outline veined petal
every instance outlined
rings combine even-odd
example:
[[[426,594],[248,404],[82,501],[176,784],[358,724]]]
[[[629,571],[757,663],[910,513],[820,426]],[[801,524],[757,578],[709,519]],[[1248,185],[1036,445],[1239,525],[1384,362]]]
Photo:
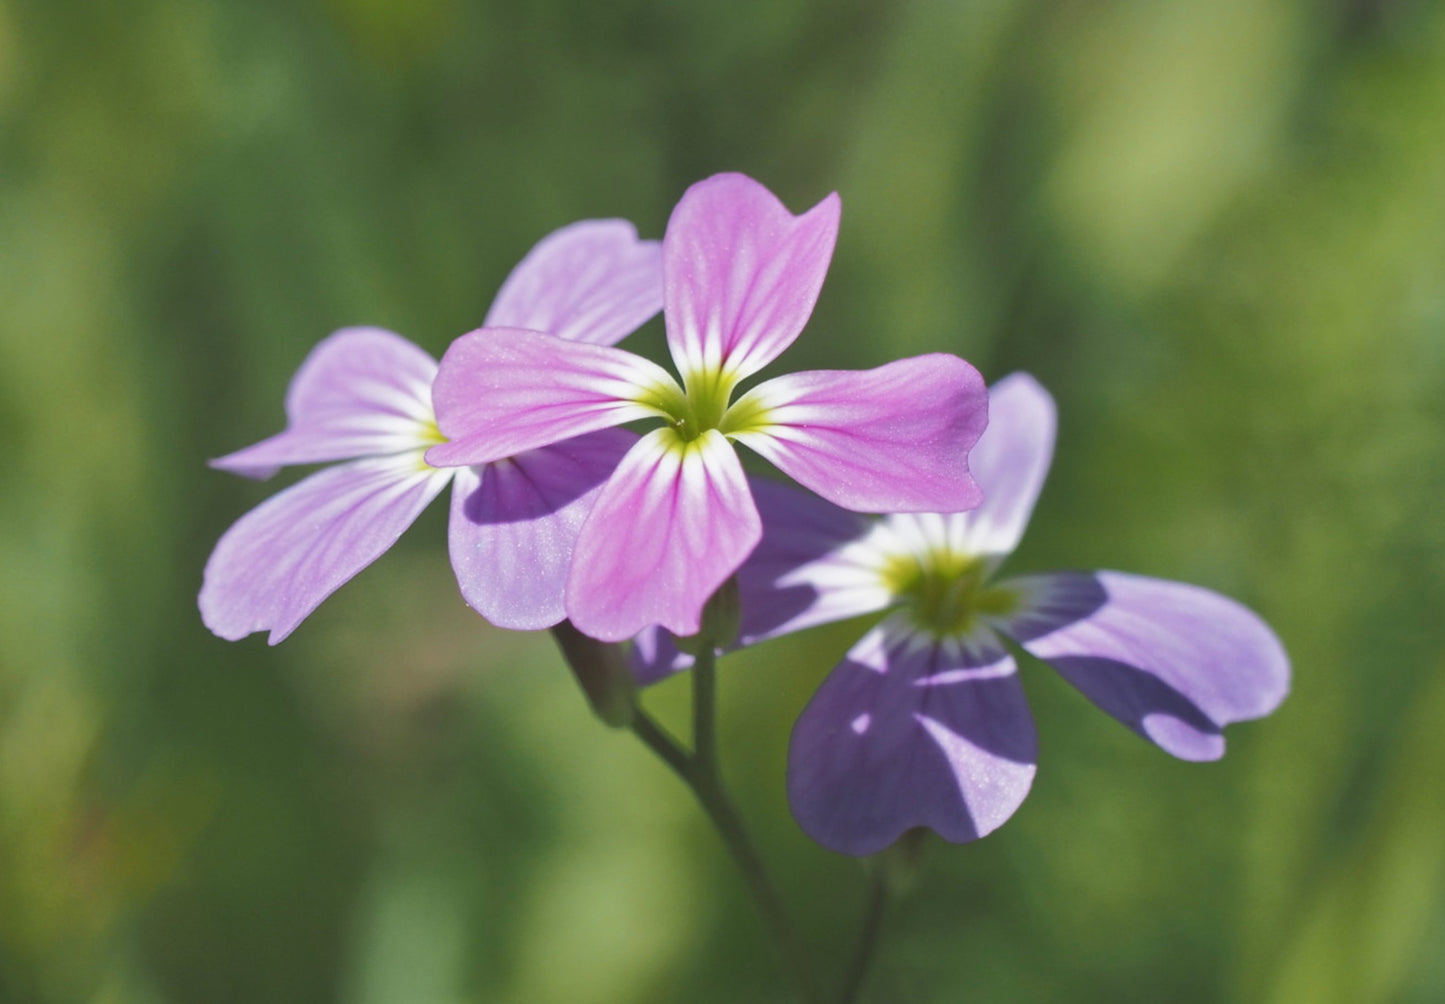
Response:
[[[451,478],[451,472],[426,468],[420,451],[365,459],[323,469],[279,493],[242,517],[223,535],[207,563],[199,603],[203,621],[216,635],[232,641],[269,628],[271,645],[282,640],[329,595],[387,550]]]
[[[749,484],[762,521],[762,540],[736,573],[742,617],[737,643],[739,647],[808,628],[886,609],[894,598],[882,578],[888,555],[877,546],[880,522],[834,506],[810,493],[771,481],[750,477]],[[634,638],[632,657],[635,676],[641,685],[649,685],[693,666],[693,657],[678,650],[668,632],[651,628]]]
[[[458,468],[453,492],[449,536],[451,559],[464,599],[491,623],[511,630],[533,630],[551,627],[565,618],[564,601],[565,587],[578,533],[603,485],[637,437],[624,430],[610,428],[483,466]]]
[[[861,856],[881,852],[910,828],[926,826],[952,842],[966,842],[985,835],[1006,821],[1026,797],[1036,770],[1036,734],[1012,658],[993,635],[985,630],[967,642],[933,640],[911,631],[897,615],[870,631],[823,683],[795,725],[789,749],[788,788],[791,810],[804,831],[821,845],[842,853]]]
[[[983,493],[983,501],[975,510],[950,518],[958,524],[958,538],[951,543],[962,553],[988,558],[995,566],[1018,546],[1047,475],[1055,442],[1056,409],[1051,395],[1029,375],[1020,371],[995,383],[989,392],[988,426],[968,457],[971,472]]]
[[[286,399],[287,430],[239,451],[210,462],[212,466],[247,476],[267,478],[283,465],[323,462],[392,453],[435,444],[430,388],[438,367],[430,355],[400,336],[381,329],[359,327],[339,330],[319,343],[305,359],[290,383]]]
[[[867,512],[955,512],[978,505],[982,494],[970,474],[968,454],[988,423],[986,386],[974,367],[954,355],[936,354],[901,360],[867,371],[815,371],[790,374],[759,384],[734,404],[722,426],[734,440],[743,442],[809,489],[845,508]]]
[[[719,374],[733,382],[760,369],[795,341],[811,314],[831,260],[839,224],[840,200],[834,192],[802,216],[793,216],[765,186],[741,174],[719,174],[691,186],[673,211],[664,238],[665,320],[671,353],[686,381],[702,374]]]
[[[1233,600],[1200,587],[1116,572],[1066,573],[1019,578],[1000,583],[1001,588],[1016,589],[1024,599],[1022,610],[999,627],[1059,672],[1097,706],[1175,756],[1188,760],[1212,760],[1224,755],[1223,727],[1228,723],[1261,717],[1273,711],[1288,693],[1290,674],[1289,660],[1277,637],[1257,615]]]
[[[484,327],[509,327],[546,332],[572,341],[611,346],[638,328],[661,309],[663,297],[661,242],[639,240],[632,224],[623,220],[588,220],[568,225],[543,238],[513,270],[504,283],[484,321]]]
[[[877,546],[878,521],[840,508],[812,494],[774,482],[751,479],[753,496],[762,519],[763,533],[758,546],[737,573],[742,612],[739,644],[749,644],[814,626],[883,610],[894,600],[882,577],[888,555]]]
[[[484,328],[459,337],[446,352],[432,390],[439,428],[450,441],[430,449],[427,460],[435,466],[460,466],[491,462],[580,435],[660,413],[658,409],[638,401],[668,390],[680,394],[670,374],[646,359],[620,349],[568,341],[549,334],[505,328]]]
[[[574,625],[585,634],[606,641],[621,641],[656,623],[682,637],[698,632],[703,605],[755,548],[761,533],[760,521],[737,455],[721,434],[712,429],[693,441],[683,442],[670,427],[646,434],[625,457],[601,493],[581,531],[567,588],[567,612]]]

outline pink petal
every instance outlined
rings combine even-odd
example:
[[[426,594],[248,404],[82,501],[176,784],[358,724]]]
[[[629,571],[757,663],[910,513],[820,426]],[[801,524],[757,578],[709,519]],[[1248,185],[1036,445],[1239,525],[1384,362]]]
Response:
[[[884,850],[909,829],[927,826],[949,841],[966,842],[990,833],[1014,813],[1028,793],[1035,773],[1036,735],[1013,660],[995,638],[985,635],[966,643],[928,639],[914,633],[899,616],[870,631],[827,678],[796,723],[789,748],[788,792],[793,815],[808,835],[827,848],[850,855],[869,855]]]
[[[759,518],[736,454],[721,434],[714,429],[685,444],[671,428],[661,428],[643,437],[626,456],[602,492],[581,532],[567,589],[567,612],[577,629],[600,640],[621,641],[656,623],[683,637],[698,632],[703,605],[752,551],[762,533]]]
[[[637,437],[628,431],[612,429],[593,433],[481,467],[457,468],[451,511],[449,539],[453,564],[464,599],[491,623],[508,629],[531,630],[551,627],[565,618],[564,591],[577,536],[602,487]]]
[[[1050,394],[1027,373],[1015,373],[995,383],[989,390],[988,426],[969,455],[970,471],[984,494],[982,503],[971,511],[953,518],[962,523],[962,536],[955,545],[964,553],[1001,560],[1018,546],[1044,483],[1051,461],[1056,429],[1056,410]]]
[[[436,442],[430,431],[432,415],[430,389],[438,365],[428,354],[397,334],[377,328],[348,328],[337,331],[317,345],[305,359],[290,384],[286,398],[287,430],[251,446],[211,462],[212,466],[247,476],[268,477],[281,466],[322,462],[410,450]]]
[[[723,372],[735,381],[760,369],[787,348],[801,332],[814,307],[832,255],[838,229],[840,201],[834,192],[802,216],[794,217],[766,187],[741,174],[720,174],[691,186],[674,209],[664,237],[665,319],[672,355],[685,380],[699,373]]]
[[[738,647],[808,628],[883,610],[894,600],[882,577],[882,564],[888,557],[874,545],[877,521],[837,507],[808,492],[759,478],[749,478],[749,485],[763,524],[761,541],[737,573],[741,613]],[[633,639],[632,663],[638,684],[649,685],[692,667],[693,658],[677,649],[667,632],[651,629]]]
[[[655,409],[636,403],[639,396],[676,384],[666,372],[644,358],[619,349],[568,341],[551,335],[508,328],[484,328],[458,338],[445,353],[432,392],[440,431],[451,440],[429,450],[426,460],[436,466],[459,466],[493,462],[576,436],[658,414]]]
[[[1224,755],[1223,727],[1232,722],[1257,718],[1271,713],[1289,692],[1289,660],[1277,637],[1258,616],[1233,600],[1200,587],[1116,572],[1046,574],[1007,581],[1001,587],[1019,589],[1026,607],[1000,626],[1033,654],[1047,662],[1103,710],[1175,756],[1188,760],[1212,760]]]
[[[761,419],[731,436],[758,452],[803,485],[844,508],[867,512],[955,512],[978,505],[982,496],[969,471],[968,454],[987,424],[987,393],[981,377],[971,365],[952,355],[936,354],[901,360],[867,371],[813,371],[785,375],[756,386],[736,403],[729,413],[746,415],[754,408],[761,409]]]
[[[199,604],[204,623],[219,637],[234,640],[269,628],[271,645],[283,640],[323,600],[387,550],[449,481],[452,473],[425,468],[420,451],[377,458],[369,458],[321,470],[267,500],[237,521],[220,539],[206,566]]]
[[[654,316],[663,306],[661,242],[639,240],[632,224],[622,220],[589,220],[568,225],[547,236],[515,267],[503,285],[484,321],[484,327],[511,327],[546,332],[572,341],[612,346]]]

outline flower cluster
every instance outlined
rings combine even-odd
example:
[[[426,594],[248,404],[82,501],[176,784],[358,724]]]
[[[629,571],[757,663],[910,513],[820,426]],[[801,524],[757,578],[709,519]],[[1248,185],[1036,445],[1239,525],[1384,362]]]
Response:
[[[986,834],[1015,812],[1035,775],[1035,738],[1009,641],[1052,665],[1096,704],[1171,753],[1190,760],[1221,756],[1224,724],[1269,713],[1286,692],[1289,666],[1277,639],[1253,613],[1207,590],[1108,571],[992,580],[1024,530],[1050,461],[1055,423],[1052,400],[1029,376],[1013,375],[990,390],[968,362],[940,352],[861,371],[809,371],[741,385],[783,354],[809,321],[831,259],[840,219],[836,194],[795,216],[755,180],[725,173],[692,186],[674,209],[661,242],[641,240],[625,221],[583,221],[549,235],[512,271],[479,329],[459,337],[438,362],[400,336],[374,328],[343,329],[322,342],[303,363],[288,391],[284,432],[213,462],[234,473],[265,478],[286,464],[331,463],[245,515],[221,539],[207,565],[199,605],[207,627],[228,640],[265,630],[276,644],[326,598],[392,545],[425,507],[451,482],[450,555],[463,598],[492,624],[521,630],[570,625],[602,643],[631,640],[642,683],[690,666],[674,639],[699,633],[710,597],[735,580],[741,603],[741,645],[829,621],[891,609],[827,678],[795,727],[789,758],[789,796],[800,825],[821,844],[849,854],[874,854],[916,826],[959,842]],[[675,373],[615,345],[661,310]],[[758,453],[802,489],[745,475],[735,443]]]

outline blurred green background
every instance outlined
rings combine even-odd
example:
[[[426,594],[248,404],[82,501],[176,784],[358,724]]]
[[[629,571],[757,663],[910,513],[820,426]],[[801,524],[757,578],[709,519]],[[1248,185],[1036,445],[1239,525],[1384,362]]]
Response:
[[[229,523],[276,489],[208,471],[204,461],[278,431],[285,383],[314,342],[344,324],[387,325],[436,353],[479,321],[509,267],[545,232],[580,217],[625,216],[656,237],[685,185],[720,169],[752,173],[798,211],[835,189],[845,205],[840,244],[816,315],[785,367],[868,366],[920,351],[957,351],[992,378],[1026,367],[1056,393],[1062,414],[1058,461],[1014,570],[1109,567],[1200,583],[1248,602],[1279,630],[1296,666],[1295,693],[1274,718],[1232,728],[1230,754],[1218,765],[1179,764],[1104,717],[1038,663],[1023,667],[1043,746],[1035,791],[1011,823],[977,845],[930,845],[924,881],[892,916],[868,995],[872,1001],[1437,1002],[1445,993],[1445,185],[1445,5],[1427,0],[1020,0],[615,2],[412,0],[0,0],[0,999],[28,1004],[218,1002],[724,1002],[784,1000],[782,978],[730,863],[683,788],[629,736],[595,723],[546,638],[492,630],[460,603],[445,556],[443,505],[278,648],[211,638],[194,609],[204,559]],[[813,847],[787,817],[782,768],[790,721],[858,631],[845,624],[729,659],[721,672],[725,768],[812,946],[838,958],[851,942],[865,882],[859,864]],[[648,700],[681,729],[687,690],[674,680]]]

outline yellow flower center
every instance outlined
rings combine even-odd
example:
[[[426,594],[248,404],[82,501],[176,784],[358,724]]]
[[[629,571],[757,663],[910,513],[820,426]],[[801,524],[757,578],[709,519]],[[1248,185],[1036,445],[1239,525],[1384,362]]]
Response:
[[[894,596],[902,600],[907,613],[919,628],[937,637],[963,637],[973,630],[980,616],[1003,616],[1017,608],[1020,599],[1013,590],[986,584],[987,569],[981,559],[946,549],[933,549],[921,555],[905,555],[892,558],[882,572],[884,583]]]

